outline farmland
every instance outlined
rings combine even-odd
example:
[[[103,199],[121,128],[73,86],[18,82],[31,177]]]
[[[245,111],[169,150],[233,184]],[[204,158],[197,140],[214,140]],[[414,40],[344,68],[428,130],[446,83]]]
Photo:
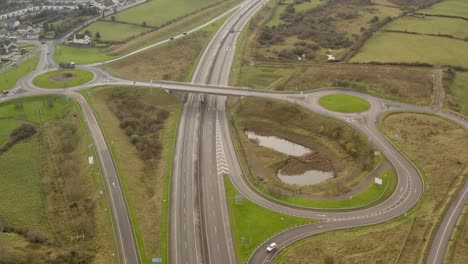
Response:
[[[422,13],[438,15],[446,15],[463,17],[468,18],[468,2],[464,0],[446,0],[444,1],[424,10],[421,11]]]
[[[98,21],[85,28],[80,32],[84,33],[86,31],[90,31],[92,36],[90,37],[95,37],[95,34],[98,33],[101,35],[100,40],[103,41],[124,41],[131,37],[134,37],[144,33],[150,30],[150,28],[143,27],[138,25],[118,23],[114,23],[106,21]]]
[[[385,32],[376,32],[372,37],[364,46],[356,56],[352,58],[351,62],[392,62],[396,63],[400,62],[411,63],[424,63],[446,65],[452,65],[468,67],[468,53],[463,51],[468,49],[468,42],[454,39],[423,35],[417,35],[401,33]],[[396,52],[387,52],[391,50]]]
[[[448,95],[449,107],[453,108],[453,110],[458,111],[468,116],[468,72],[457,72],[453,81],[448,88]]]
[[[193,12],[216,2],[216,0],[181,0],[177,1],[165,0],[150,0],[150,1],[119,13],[115,15],[116,20],[134,24],[141,25],[144,21],[148,25],[156,27]],[[112,17],[106,17],[105,20],[110,20]]]
[[[440,35],[438,34],[449,35],[461,39],[468,37],[468,21],[459,19],[426,16],[422,18],[420,17],[406,17],[400,18],[389,24],[383,29],[388,30],[395,30],[413,32],[423,34],[429,34]]]
[[[229,0],[196,12],[187,16],[180,17],[171,21],[165,25],[157,29],[153,28],[142,27],[142,20],[137,24],[125,24],[117,22],[111,23],[109,18],[108,20],[95,22],[99,26],[89,25],[96,28],[90,31],[94,34],[98,32],[103,36],[102,42],[97,47],[89,48],[84,48],[59,45],[54,53],[55,59],[59,62],[64,62],[73,61],[78,64],[82,64],[93,63],[108,60],[117,56],[120,56],[143,47],[153,44],[168,38],[174,35],[179,34],[211,20],[218,16],[240,2],[240,0]],[[127,37],[136,34],[132,31],[125,34],[121,34],[121,29],[117,33],[115,29],[110,29],[110,32],[116,32],[109,35],[106,31],[95,31],[103,26],[105,30],[115,27],[118,28],[136,27],[139,34],[135,37]],[[117,42],[105,43],[106,39],[105,34],[110,38],[119,39]],[[142,34],[142,30],[146,31],[150,30],[152,31]],[[134,10],[132,8],[126,11]],[[120,40],[127,39],[124,41]]]
[[[88,147],[91,142],[88,136],[83,121],[73,120],[72,113],[79,112],[78,106],[71,100],[67,100],[62,96],[44,96],[19,99],[0,104],[1,125],[9,131],[9,140],[4,134],[0,135],[0,164],[3,173],[0,182],[0,199],[5,202],[0,205],[0,225],[3,231],[0,241],[0,263],[29,263],[31,258],[41,262],[47,262],[51,255],[58,262],[66,262],[72,252],[79,251],[80,255],[73,259],[79,262],[96,263],[108,263],[111,255],[115,253],[110,217],[105,210],[108,206],[106,199],[98,192],[103,189],[98,167],[87,164],[87,157],[95,155],[93,149]],[[79,245],[69,238],[84,235]],[[18,131],[22,131],[23,137],[18,138]],[[24,137],[27,131],[29,137]]]

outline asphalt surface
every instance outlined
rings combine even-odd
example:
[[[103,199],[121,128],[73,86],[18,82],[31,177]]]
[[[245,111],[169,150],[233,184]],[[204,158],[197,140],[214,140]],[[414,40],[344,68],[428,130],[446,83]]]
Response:
[[[442,221],[439,226],[432,243],[426,263],[427,264],[442,264],[448,244],[450,240],[452,233],[457,221],[461,214],[465,205],[468,201],[468,181],[466,181],[463,187],[459,192],[457,196],[448,209]]]
[[[285,214],[317,219],[322,222],[297,227],[278,234],[264,242],[251,256],[250,263],[269,263],[281,249],[300,239],[327,231],[379,223],[403,215],[417,204],[424,190],[424,185],[415,168],[379,131],[376,121],[383,113],[393,111],[410,111],[434,114],[448,118],[468,128],[468,121],[463,116],[440,110],[436,107],[420,107],[391,101],[356,92],[337,90],[323,90],[310,93],[279,93],[253,90],[244,88],[227,87],[238,32],[263,1],[246,1],[223,25],[205,50],[195,71],[191,84],[171,82],[150,83],[136,82],[137,86],[158,87],[168,90],[195,92],[188,95],[183,108],[177,135],[171,191],[171,253],[171,263],[236,263],[224,191],[223,175],[227,174],[240,193],[248,199],[262,206]],[[257,96],[289,101],[308,108],[315,112],[344,121],[369,138],[387,157],[397,171],[399,181],[396,191],[389,199],[373,207],[355,211],[341,211],[313,210],[281,203],[258,193],[244,178],[235,153],[226,116],[225,97],[215,95]],[[39,74],[50,70],[49,59],[44,53],[52,50],[48,43],[42,46],[42,56],[36,72],[21,79],[15,89],[15,93],[6,97],[0,97],[0,102],[29,95],[44,94],[64,94],[76,98],[83,108],[84,117],[91,134],[100,161],[110,203],[118,245],[121,252],[122,263],[138,263],[137,252],[124,198],[111,156],[93,112],[77,91],[86,88],[105,85],[134,85],[133,81],[119,79],[92,65],[79,66],[95,72],[95,78],[88,84],[65,90],[51,90],[34,87],[31,80]],[[318,104],[318,97],[332,93],[347,93],[366,98],[371,104],[370,111],[358,114],[344,114],[326,110]],[[266,253],[266,245],[274,241],[279,248],[270,254]],[[440,245],[437,255],[444,255],[445,247]],[[440,225],[449,233],[450,226],[444,222]],[[434,239],[434,243],[444,240],[442,236]]]
[[[171,263],[237,263],[231,232],[223,182],[223,174],[218,170],[217,159],[220,155],[219,144],[217,134],[219,130],[218,120],[219,112],[224,112],[225,99],[212,96],[189,94],[186,102],[183,107],[179,124],[174,160],[171,196],[171,246],[170,259]],[[229,48],[232,42],[226,42],[227,38],[234,37],[238,34],[231,34],[231,29],[243,25],[259,6],[257,1],[247,1],[239,7],[236,11],[225,23],[206,47],[194,72],[191,83],[227,84],[229,75],[223,65],[231,65],[227,58],[232,59],[233,53],[228,56],[219,56],[220,51]]]

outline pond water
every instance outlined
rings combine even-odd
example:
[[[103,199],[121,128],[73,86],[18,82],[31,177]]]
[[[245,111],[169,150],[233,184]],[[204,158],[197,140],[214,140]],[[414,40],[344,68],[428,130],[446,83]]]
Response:
[[[251,131],[247,131],[246,134],[248,138],[257,142],[260,146],[267,147],[287,155],[292,156],[300,157],[308,154],[312,154],[314,151],[301,145],[273,136],[264,136],[258,135]],[[277,174],[278,178],[282,181],[287,184],[305,186],[311,185],[323,182],[329,179],[334,178],[334,171],[325,171],[311,170],[307,171],[302,174],[294,175],[286,175],[281,173],[280,169]]]
[[[246,134],[248,138],[257,142],[261,146],[269,148],[290,156],[294,156],[299,157],[307,154],[311,154],[313,151],[305,147],[283,139],[273,136],[264,136],[258,135],[251,131],[247,131]]]
[[[287,184],[294,185],[306,186],[315,184],[323,182],[329,179],[335,178],[334,177],[334,173],[331,171],[325,172],[316,170],[312,170],[304,172],[303,174],[297,175],[283,175],[280,170],[277,175],[279,179],[283,182]]]

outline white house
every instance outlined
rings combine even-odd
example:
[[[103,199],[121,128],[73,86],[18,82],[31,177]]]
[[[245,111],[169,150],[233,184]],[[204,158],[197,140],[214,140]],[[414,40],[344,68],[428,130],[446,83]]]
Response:
[[[71,36],[68,40],[68,43],[75,44],[83,45],[87,45],[91,44],[91,37],[85,34],[74,34],[72,38]]]
[[[24,35],[26,34],[34,31],[34,28],[32,26],[28,25],[23,25],[19,27],[17,31],[20,35]]]

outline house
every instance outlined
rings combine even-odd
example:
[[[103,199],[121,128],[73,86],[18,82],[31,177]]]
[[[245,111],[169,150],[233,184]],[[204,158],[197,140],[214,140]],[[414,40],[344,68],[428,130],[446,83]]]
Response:
[[[26,39],[35,40],[35,39],[39,39],[39,33],[37,33],[33,31],[34,32],[27,33],[26,35]]]
[[[5,29],[0,29],[0,39],[1,39],[5,38],[9,36],[9,31]]]
[[[18,28],[17,32],[21,35],[24,35],[29,33],[34,32],[34,28],[32,26],[28,25],[22,25]]]
[[[68,40],[68,43],[71,44],[88,45],[91,44],[91,37],[85,34],[73,34],[73,36],[70,36]]]
[[[18,47],[16,43],[9,41],[5,41],[1,44],[0,49],[0,54],[3,55],[8,55],[13,53],[17,51],[18,49]]]

